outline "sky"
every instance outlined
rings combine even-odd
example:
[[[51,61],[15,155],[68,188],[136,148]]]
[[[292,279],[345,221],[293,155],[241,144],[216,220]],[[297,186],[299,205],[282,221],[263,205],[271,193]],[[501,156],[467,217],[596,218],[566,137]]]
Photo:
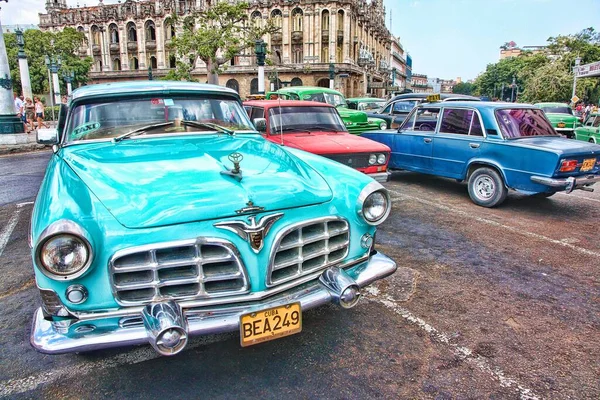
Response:
[[[576,33],[590,26],[600,31],[600,0],[474,0],[383,0],[387,11],[386,24],[393,34],[400,37],[405,51],[409,52],[413,60],[413,72],[426,74],[430,77],[449,79],[460,77],[464,80],[473,79],[486,68],[487,64],[497,62],[499,58],[499,47],[506,42],[515,41],[518,46],[545,45],[549,37]],[[39,23],[38,12],[45,12],[45,0],[10,0],[6,3],[0,1],[0,20],[3,25],[26,24],[35,24]],[[97,4],[99,0],[67,0],[68,6]],[[107,5],[117,0],[105,0]],[[393,20],[390,26],[390,12]]]

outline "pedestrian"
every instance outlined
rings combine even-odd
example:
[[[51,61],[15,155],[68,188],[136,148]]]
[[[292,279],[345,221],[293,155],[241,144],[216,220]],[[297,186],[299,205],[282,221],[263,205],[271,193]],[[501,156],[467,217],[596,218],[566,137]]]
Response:
[[[14,100],[15,112],[18,118],[23,122],[25,117],[24,112],[24,103],[21,97],[15,91],[14,93]],[[25,131],[27,130],[25,124]]]
[[[62,104],[66,104],[68,103],[68,99],[66,95],[63,95],[61,101]]]
[[[24,108],[24,112],[26,119],[25,123],[27,129],[27,133],[31,133],[34,129],[35,128],[34,124],[35,118],[35,106],[31,99],[32,98],[26,98],[25,101]]]
[[[44,120],[45,114],[45,109],[44,105],[38,97],[34,97],[35,112],[35,116],[37,120],[37,129],[40,129],[42,126],[46,128],[49,128],[49,126],[45,124]]]

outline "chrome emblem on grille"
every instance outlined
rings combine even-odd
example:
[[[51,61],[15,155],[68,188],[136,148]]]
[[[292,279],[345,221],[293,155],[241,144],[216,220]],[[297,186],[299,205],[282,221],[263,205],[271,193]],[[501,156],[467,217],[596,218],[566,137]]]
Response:
[[[248,242],[255,253],[259,253],[264,244],[264,239],[268,233],[273,224],[283,216],[283,213],[277,213],[275,214],[268,215],[261,217],[256,223],[256,216],[250,216],[248,218],[249,224],[244,221],[239,220],[215,223],[214,226],[217,228],[225,229],[235,233],[244,240]]]

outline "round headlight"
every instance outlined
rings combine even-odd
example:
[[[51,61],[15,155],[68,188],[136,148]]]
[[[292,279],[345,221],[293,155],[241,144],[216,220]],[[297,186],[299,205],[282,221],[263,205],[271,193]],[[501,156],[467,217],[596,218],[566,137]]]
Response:
[[[88,264],[89,256],[89,249],[87,243],[82,239],[76,236],[69,234],[59,234],[48,239],[42,246],[40,250],[39,257],[42,266],[51,274],[66,278],[82,270]]]
[[[370,223],[374,223],[380,220],[387,215],[389,206],[388,198],[382,191],[377,191],[370,194],[364,201],[362,210],[364,218]]]
[[[369,162],[369,165],[374,165],[377,161],[377,155],[375,154],[370,154],[368,162]]]
[[[381,130],[383,130],[387,129],[387,123],[385,122],[381,122],[379,126],[380,131]]]
[[[377,157],[377,163],[382,165],[385,164],[386,160],[386,155],[384,154],[379,154]]]

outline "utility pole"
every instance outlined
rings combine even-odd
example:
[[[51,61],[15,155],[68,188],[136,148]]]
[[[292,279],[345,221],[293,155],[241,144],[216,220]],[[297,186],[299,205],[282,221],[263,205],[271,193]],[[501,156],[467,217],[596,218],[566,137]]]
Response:
[[[24,40],[23,33],[20,29],[16,29],[15,33],[19,50],[18,51],[18,58],[20,75],[21,79],[22,93],[25,98],[31,98],[33,101],[33,95],[31,86],[28,62],[26,54],[24,50]]]
[[[255,40],[255,53],[257,58],[258,72],[258,94],[265,94],[265,83],[264,70],[266,54],[266,43],[261,39]]]
[[[577,58],[575,60],[575,65],[573,69],[573,73],[574,77],[572,95],[572,99],[575,98],[576,94],[577,75],[579,70],[579,66],[581,61],[581,59],[578,55]]]

